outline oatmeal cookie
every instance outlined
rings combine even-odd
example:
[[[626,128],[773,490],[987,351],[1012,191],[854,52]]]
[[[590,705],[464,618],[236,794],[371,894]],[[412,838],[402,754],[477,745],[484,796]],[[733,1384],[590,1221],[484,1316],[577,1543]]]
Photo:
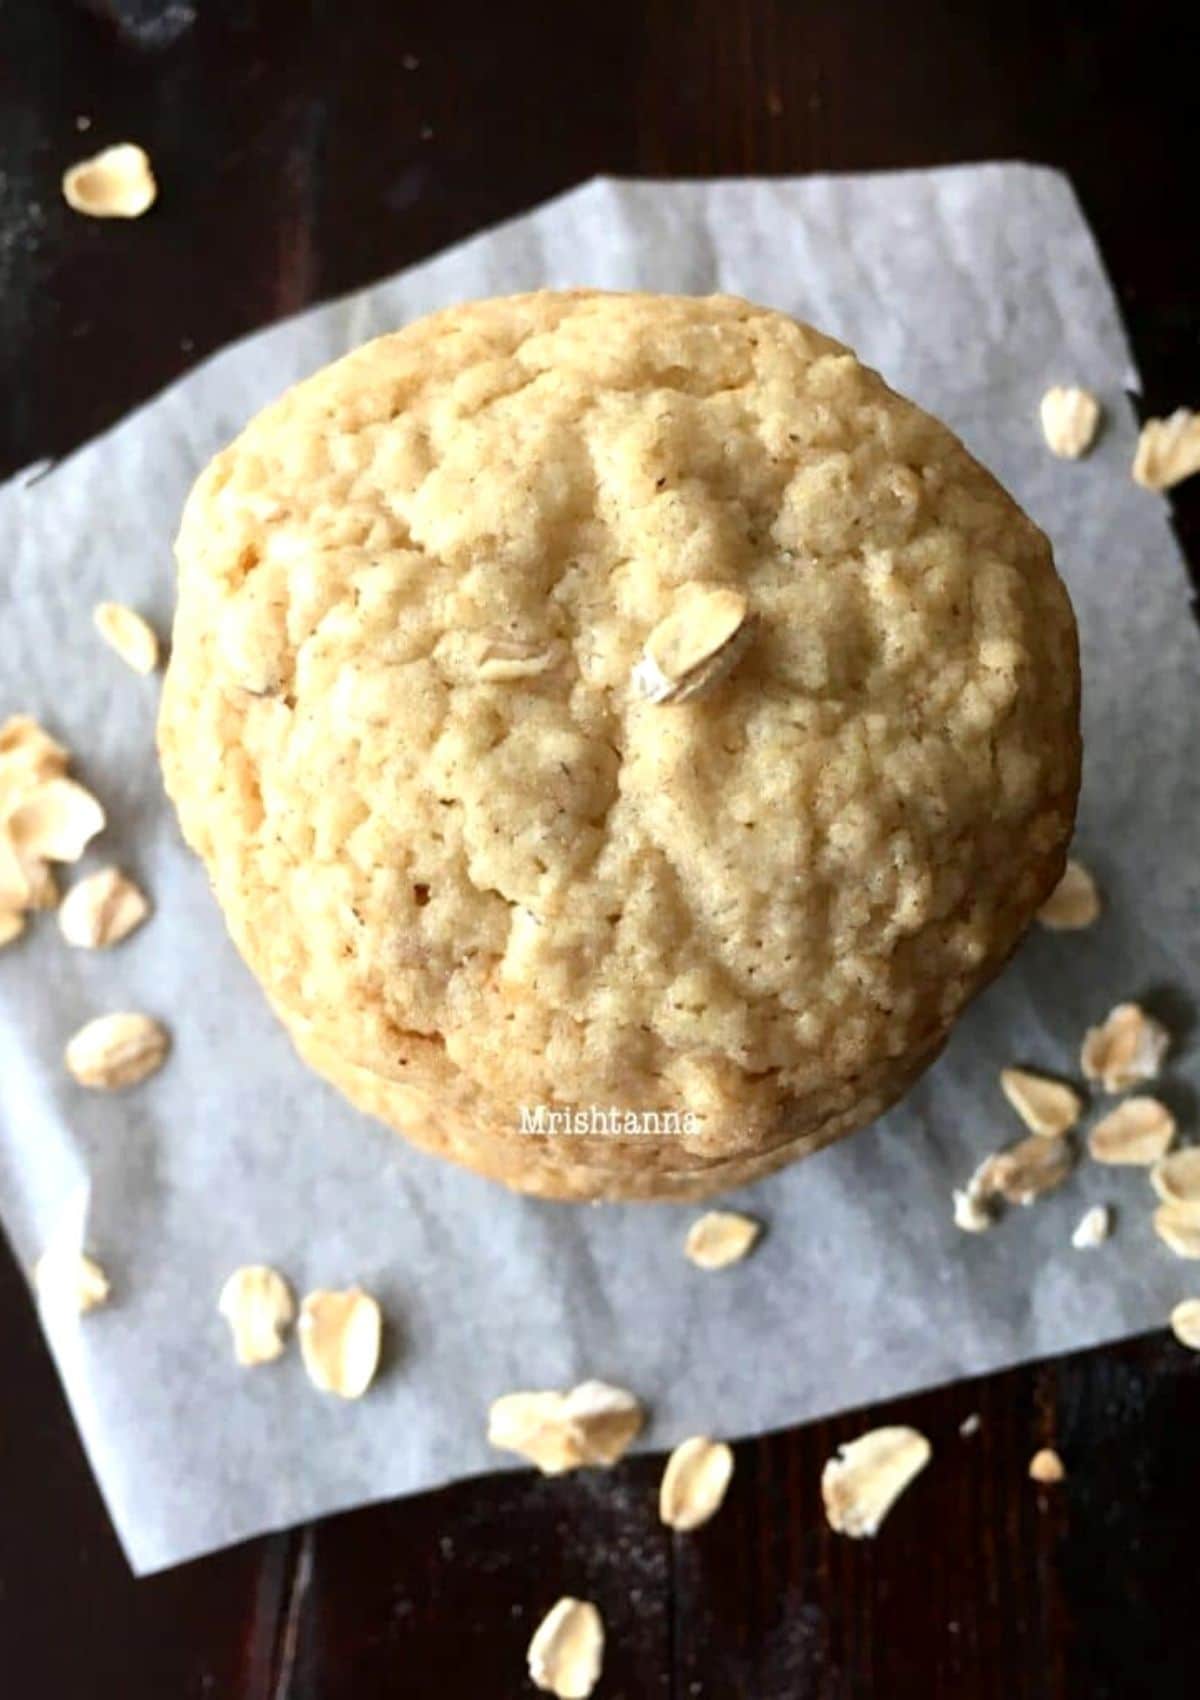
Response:
[[[571,1198],[704,1196],[800,1156],[877,1116],[935,1056],[963,1005],[1004,962],[1062,871],[1079,782],[1078,667],[1074,619],[1045,537],[951,433],[818,331],[744,301],[575,292],[527,295],[451,308],[365,346],[288,392],[209,465],[188,500],[178,544],[179,604],[159,730],[164,773],[187,839],[205,861],[233,936],[304,1056],[354,1101],[430,1149],[524,1190]],[[521,1132],[535,1108],[674,1112],[679,1128],[635,1137]]]

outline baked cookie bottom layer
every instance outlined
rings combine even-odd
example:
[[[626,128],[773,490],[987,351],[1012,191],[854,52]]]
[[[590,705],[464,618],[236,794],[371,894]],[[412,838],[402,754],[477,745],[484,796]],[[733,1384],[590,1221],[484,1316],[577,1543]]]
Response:
[[[521,1193],[565,1201],[689,1201],[709,1198],[756,1181],[871,1123],[901,1098],[940,1054],[947,1035],[943,1032],[926,1048],[874,1068],[868,1078],[848,1083],[830,1102],[825,1117],[814,1123],[811,1105],[800,1112],[807,1129],[799,1135],[787,1131],[785,1114],[778,1138],[754,1150],[713,1163],[687,1153],[676,1140],[650,1137],[583,1136],[524,1133],[515,1125],[500,1125],[476,1114],[466,1102],[448,1105],[420,1087],[394,1081],[345,1060],[317,1037],[310,1026],[293,1018],[285,1022],[299,1055],[361,1111],[389,1125],[422,1151],[464,1166]]]

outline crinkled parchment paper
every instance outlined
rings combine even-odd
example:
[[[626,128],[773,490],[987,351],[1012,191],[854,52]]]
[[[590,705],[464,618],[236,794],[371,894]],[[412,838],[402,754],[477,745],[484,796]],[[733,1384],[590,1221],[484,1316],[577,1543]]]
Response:
[[[645,1444],[662,1447],[693,1431],[740,1435],[1160,1324],[1193,1281],[1151,1234],[1145,1174],[1086,1168],[1061,1192],[978,1237],[952,1227],[949,1194],[983,1152],[1020,1131],[995,1082],[1008,1061],[1072,1070],[1082,1029],[1119,999],[1157,993],[1178,1022],[1199,971],[1196,727],[1200,647],[1165,501],[1132,485],[1131,359],[1099,257],[1066,180],[1044,169],[998,166],[854,178],[673,184],[597,182],[389,281],[228,349],[61,466],[0,490],[0,712],[32,710],[69,743],[112,820],[87,862],[115,859],[142,880],[158,907],[153,921],[113,954],[70,951],[48,917],[0,957],[0,1209],[23,1261],[71,1219],[114,1282],[110,1308],[50,1329],[50,1342],[92,1462],[132,1564],[146,1572],[276,1525],[506,1465],[484,1442],[486,1405],[499,1392],[599,1375],[635,1388],[654,1410]],[[353,1112],[300,1065],[229,942],[199,866],[183,849],[152,758],[156,684],[129,673],[95,638],[90,610],[103,597],[131,602],[167,630],[173,599],[171,544],[182,497],[206,458],[283,387],[362,340],[455,299],[578,283],[686,291],[732,290],[800,315],[849,342],[898,387],[946,419],[1051,533],[1081,620],[1085,661],[1086,777],[1078,844],[1107,895],[1103,922],[1084,935],[1035,934],[903,1107],[869,1130],[737,1198],[771,1225],[760,1250],[739,1270],[704,1276],[680,1255],[688,1208],[559,1206],[525,1200],[423,1157]],[[297,1353],[254,1372],[237,1369],[214,1301],[235,1264],[272,1261],[302,1290],[359,1281],[379,1296],[388,1317],[384,1372],[363,1402],[349,1406],[309,1389]],[[85,1094],[60,1067],[64,1039],[93,1013],[124,1006],[162,1015],[176,1036],[165,1072],[126,1095]],[[1102,396],[1107,422],[1095,452],[1075,466],[1051,458],[1035,424],[1040,394],[1050,382],[1085,382]],[[1069,1232],[1088,1202],[1118,1204],[1118,1235],[1098,1252],[1072,1251]],[[1198,1079],[1186,1040],[1171,1063],[1176,1103]]]

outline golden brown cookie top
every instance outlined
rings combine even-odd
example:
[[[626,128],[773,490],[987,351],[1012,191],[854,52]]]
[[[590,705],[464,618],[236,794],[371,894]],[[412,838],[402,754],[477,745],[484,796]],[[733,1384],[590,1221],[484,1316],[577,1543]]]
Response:
[[[706,1117],[711,1150],[730,1151],[792,1101],[929,1042],[1012,946],[1059,873],[1078,783],[1078,680],[1073,617],[1045,538],[951,434],[820,333],[743,301],[582,293],[521,296],[449,309],[363,347],[286,394],[210,465],[189,499],[179,540],[180,601],[161,729],[165,770],[188,838],[206,858],[235,936],[281,1010],[297,1014],[350,1063],[398,1079],[408,1034],[421,1034],[498,1106],[555,1101],[684,1104]]]

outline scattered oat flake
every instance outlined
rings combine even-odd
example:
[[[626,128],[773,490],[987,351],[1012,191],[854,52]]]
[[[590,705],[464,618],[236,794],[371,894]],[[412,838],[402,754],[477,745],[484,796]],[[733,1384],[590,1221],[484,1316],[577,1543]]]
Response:
[[[15,849],[5,829],[0,826],[0,908],[19,911],[54,908],[58,901],[58,891],[52,870],[46,862],[38,858],[24,856]]]
[[[31,883],[25,865],[9,843],[6,832],[0,829],[0,904],[4,909],[19,913],[31,906]]]
[[[1178,1257],[1190,1260],[1200,1259],[1200,1224],[1193,1215],[1183,1213],[1170,1204],[1164,1204],[1154,1213],[1153,1222],[1154,1230],[1162,1242]]]
[[[961,1437],[966,1438],[972,1437],[979,1432],[982,1426],[982,1420],[979,1413],[971,1413],[959,1424],[959,1433]]]
[[[1133,1096],[1124,1100],[1095,1124],[1088,1136],[1088,1149],[1094,1160],[1111,1165],[1150,1165],[1156,1163],[1169,1149],[1177,1132],[1175,1118],[1163,1103],[1150,1096]]]
[[[565,1393],[553,1390],[514,1393],[495,1399],[489,1410],[488,1439],[491,1446],[526,1457],[546,1475],[556,1475],[583,1466],[610,1466],[622,1456],[644,1425],[645,1412],[633,1393],[597,1380],[588,1380]]]
[[[148,901],[138,887],[115,867],[107,867],[87,876],[68,891],[59,908],[58,919],[61,932],[66,942],[77,948],[98,949],[109,948],[129,936],[149,915]]]
[[[689,1228],[684,1245],[685,1256],[696,1266],[707,1271],[720,1270],[745,1259],[761,1234],[761,1225],[754,1219],[736,1212],[709,1211],[695,1220]]]
[[[1000,1197],[1010,1204],[1030,1205],[1036,1198],[1060,1186],[1074,1168],[1076,1154],[1073,1142],[1066,1135],[1053,1139],[1033,1135],[991,1156],[981,1167],[973,1184],[979,1198]]]
[[[1141,486],[1154,490],[1165,490],[1200,472],[1200,414],[1182,407],[1165,419],[1150,418],[1141,429],[1132,468],[1133,479]]]
[[[1175,1336],[1180,1343],[1194,1350],[1200,1351],[1200,1298],[1190,1298],[1181,1301],[1173,1309],[1170,1316],[1170,1326]]]
[[[1113,1008],[1102,1024],[1087,1031],[1081,1050],[1081,1069],[1089,1081],[1099,1082],[1107,1093],[1118,1093],[1157,1076],[1170,1044],[1170,1036],[1165,1027],[1135,1003],[1123,1003]]]
[[[733,668],[743,652],[751,631],[747,600],[741,592],[729,587],[693,588],[682,596],[678,606],[653,629],[646,641],[642,659],[634,669],[633,681],[636,692],[653,703],[666,704],[682,703],[715,685]]]
[[[99,1264],[81,1252],[63,1246],[46,1250],[34,1268],[34,1278],[39,1300],[48,1309],[60,1310],[82,1315],[104,1304],[110,1295],[110,1285]]]
[[[955,1189],[953,1193],[953,1217],[955,1225],[964,1232],[977,1233],[985,1231],[994,1225],[995,1218],[971,1182],[965,1189]]]
[[[1046,443],[1053,453],[1061,458],[1078,459],[1086,453],[1094,441],[1100,418],[1100,404],[1090,391],[1076,386],[1054,386],[1046,391],[1040,403],[1040,420]]]
[[[14,765],[22,767],[35,779],[45,779],[65,773],[69,759],[67,750],[48,734],[33,717],[26,715],[13,715],[0,726],[0,770],[7,774]]]
[[[47,862],[32,858],[26,865],[25,870],[30,895],[27,907],[37,910],[52,910],[59,904],[59,891],[53,870]]]
[[[640,1403],[632,1393],[593,1378],[575,1386],[564,1397],[562,1409],[564,1420],[575,1435],[582,1462],[588,1464],[611,1465],[619,1460],[644,1425],[645,1413]]]
[[[89,843],[105,826],[105,814],[99,803],[83,786],[66,777],[53,777],[42,782],[26,793],[8,814],[7,830],[10,843],[19,856],[40,860],[69,863],[77,861]]]
[[[542,1620],[530,1643],[527,1654],[529,1674],[536,1687],[563,1700],[587,1700],[600,1676],[604,1647],[604,1631],[601,1616],[594,1604],[564,1595]]]
[[[898,1497],[930,1460],[932,1450],[928,1441],[919,1431],[907,1426],[886,1426],[869,1432],[839,1448],[838,1456],[828,1461],[822,1473],[821,1488],[827,1519],[832,1529],[854,1538],[873,1537]]]
[[[80,1085],[97,1090],[116,1090],[140,1083],[163,1066],[169,1047],[169,1039],[165,1029],[153,1018],[134,1012],[118,1012],[95,1018],[78,1031],[66,1046],[65,1060],[68,1071]]]
[[[721,1507],[733,1472],[734,1460],[729,1445],[697,1435],[683,1441],[670,1453],[660,1485],[659,1507],[662,1523],[678,1531],[691,1531],[707,1522]]]
[[[1042,1485],[1050,1485],[1059,1483],[1065,1479],[1066,1472],[1061,1459],[1056,1451],[1050,1448],[1044,1448],[1036,1452],[1030,1462],[1028,1472],[1030,1479]]]
[[[1099,916],[1101,906],[1099,894],[1094,878],[1085,866],[1073,858],[1067,862],[1064,872],[1057,885],[1037,913],[1037,919],[1046,928],[1056,931],[1081,930],[1093,924]]]
[[[66,778],[68,752],[29,715],[14,715],[0,725],[0,910],[15,915],[28,910],[53,907],[59,898],[49,861],[76,859],[88,841],[104,823],[103,813],[91,795]],[[4,925],[10,939],[20,931],[19,923],[13,918]]]
[[[94,608],[93,619],[97,630],[109,647],[136,672],[144,676],[151,674],[157,667],[159,659],[159,642],[155,632],[143,617],[131,608],[115,602],[102,602]]]
[[[1111,1233],[1112,1217],[1111,1211],[1107,1206],[1097,1205],[1088,1209],[1081,1218],[1072,1235],[1071,1244],[1076,1249],[1089,1249],[1098,1247],[1108,1239]]]
[[[239,1364],[251,1366],[273,1361],[284,1352],[286,1332],[295,1318],[295,1303],[287,1282],[277,1271],[265,1265],[247,1265],[236,1269],[226,1280],[219,1295],[218,1309],[232,1330],[235,1356]]]
[[[1200,1226],[1200,1146],[1191,1146],[1169,1153],[1156,1163],[1150,1173],[1151,1184],[1161,1201],[1170,1207],[1177,1218],[1194,1221]]]
[[[70,167],[63,175],[62,191],[67,204],[75,211],[96,218],[136,218],[148,211],[156,199],[157,187],[149,158],[144,149],[133,143],[121,143],[110,147]]]
[[[357,1399],[366,1392],[375,1375],[380,1357],[383,1318],[377,1300],[356,1287],[344,1290],[315,1290],[304,1297],[297,1326],[304,1366],[312,1383],[320,1390],[347,1399]]]
[[[493,1401],[489,1409],[487,1439],[493,1447],[525,1456],[547,1475],[559,1474],[577,1467],[581,1463],[575,1437],[564,1420],[562,1410],[565,1395],[555,1390],[517,1392],[502,1396]]]
[[[16,940],[23,933],[25,926],[25,916],[19,909],[2,908],[0,912],[0,948],[3,948]]]
[[[478,676],[486,682],[509,682],[539,675],[555,667],[564,656],[564,647],[559,641],[532,642],[505,635],[492,635],[481,638],[478,643],[475,664]]]
[[[1045,1138],[1058,1138],[1075,1126],[1082,1112],[1083,1104],[1079,1094],[1066,1084],[1019,1068],[1010,1067],[1001,1070],[1000,1083],[1005,1096],[1031,1132]]]

